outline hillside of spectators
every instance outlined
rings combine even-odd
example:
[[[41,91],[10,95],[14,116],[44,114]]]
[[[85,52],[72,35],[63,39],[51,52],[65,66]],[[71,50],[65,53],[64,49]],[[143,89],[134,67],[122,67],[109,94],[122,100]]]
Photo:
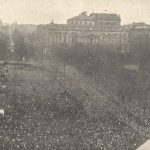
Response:
[[[149,100],[150,92],[149,93],[150,85],[149,68],[150,58],[150,47],[149,43],[142,43],[142,42],[137,45],[133,46],[129,53],[124,53],[114,52],[108,47],[104,47],[97,45],[93,46],[89,45],[85,45],[78,43],[69,46],[65,45],[58,46],[54,46],[51,51],[52,55],[59,61],[67,65],[70,65],[75,67],[86,76],[89,76],[96,81],[97,84],[102,84],[105,88],[118,97],[117,103],[121,105],[125,105],[125,108],[131,110],[133,114],[140,117],[147,126],[149,126],[150,122],[150,108],[150,104]],[[137,67],[137,70],[124,68],[127,65],[131,66],[133,65]]]

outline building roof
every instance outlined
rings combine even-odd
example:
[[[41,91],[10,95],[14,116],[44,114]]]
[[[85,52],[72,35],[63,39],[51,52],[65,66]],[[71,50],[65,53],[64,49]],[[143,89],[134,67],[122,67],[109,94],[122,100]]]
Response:
[[[120,16],[116,14],[104,13],[93,13],[88,16],[86,13],[82,13],[77,16],[73,17],[67,20],[90,20],[88,21],[93,20],[94,21],[98,19],[98,20],[102,20],[106,21],[104,20],[109,21],[120,21]]]
[[[104,13],[93,13],[89,15],[92,16],[93,16],[97,19],[107,20],[107,21],[111,20],[115,21],[113,20],[118,21],[120,21],[120,16],[116,14]]]
[[[93,20],[94,22],[95,18],[96,17],[82,15],[78,15],[80,16],[76,16],[69,19],[67,20],[87,20],[92,21]]]
[[[80,30],[85,31],[93,31],[98,32],[96,31],[101,31],[105,32],[105,31],[109,32],[108,31],[114,32],[118,31],[116,32],[122,32],[124,31],[120,28],[115,28],[111,29],[109,28],[93,27],[85,26],[81,28],[81,27],[75,25],[65,24],[49,24],[45,25],[39,25],[37,28],[38,31],[43,30],[41,31],[52,30],[59,31],[57,30],[64,31],[82,31]]]
[[[139,29],[146,29],[150,28],[150,25],[147,24],[143,22],[137,22],[139,23],[134,23],[132,24],[132,28]]]

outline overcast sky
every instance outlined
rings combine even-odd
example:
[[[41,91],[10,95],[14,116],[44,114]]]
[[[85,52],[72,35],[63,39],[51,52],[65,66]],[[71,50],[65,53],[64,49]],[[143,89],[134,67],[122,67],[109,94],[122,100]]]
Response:
[[[105,12],[106,9],[108,13],[114,12],[112,13],[117,13],[121,15],[122,23],[123,24],[135,22],[145,22],[150,24],[150,0],[0,0],[0,17],[4,23],[5,22],[10,23],[16,21],[19,23],[32,23],[34,24],[49,23],[53,18],[55,22],[60,23],[65,23],[67,19],[73,16],[77,15],[81,12],[86,10],[89,14],[93,11],[99,13]]]

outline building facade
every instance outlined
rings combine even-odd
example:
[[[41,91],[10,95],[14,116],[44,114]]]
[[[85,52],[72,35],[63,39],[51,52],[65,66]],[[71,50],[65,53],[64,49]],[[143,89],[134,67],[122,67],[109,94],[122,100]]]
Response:
[[[37,31],[40,37],[42,37],[44,41],[43,41],[45,45],[55,44],[59,44],[64,43],[68,44],[78,42],[85,44],[99,44],[107,46],[108,45],[120,45],[124,46],[127,44],[128,36],[128,32],[122,29],[122,28],[120,24],[121,20],[119,15],[115,14],[99,13],[93,13],[89,15],[88,16],[86,12],[83,12],[77,16],[71,18],[67,20],[67,24],[56,24],[52,21],[50,24],[46,25],[41,25],[37,27]]]
[[[150,37],[150,25],[148,25],[144,23],[134,23],[133,22],[132,27],[131,26],[129,32],[128,41],[130,46],[130,50],[133,50],[137,48],[143,47],[148,48],[147,46],[149,45]]]

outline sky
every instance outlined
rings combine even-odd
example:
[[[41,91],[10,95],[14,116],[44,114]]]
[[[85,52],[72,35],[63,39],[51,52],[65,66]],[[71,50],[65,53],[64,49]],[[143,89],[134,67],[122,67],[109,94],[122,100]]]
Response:
[[[66,20],[71,17],[76,16],[83,11],[87,11],[88,13],[89,14],[93,12],[98,13],[105,13],[103,12],[111,13],[115,13],[120,14],[121,18],[121,24],[126,24],[136,22],[145,22],[149,24],[150,24],[150,0],[0,0],[0,16],[1,20],[5,23],[11,23],[16,21],[16,22],[24,24],[44,24],[48,23],[53,19],[55,23],[66,23]]]

